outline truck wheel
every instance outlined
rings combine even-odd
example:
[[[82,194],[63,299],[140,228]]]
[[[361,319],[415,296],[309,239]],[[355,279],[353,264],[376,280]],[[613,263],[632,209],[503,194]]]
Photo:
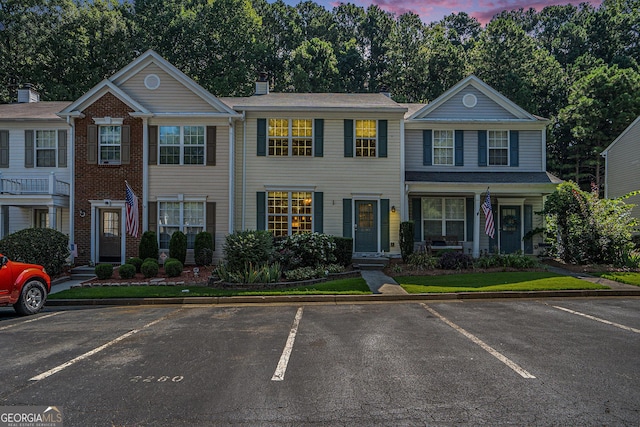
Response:
[[[30,315],[38,313],[43,307],[46,300],[47,294],[45,286],[38,279],[32,279],[28,281],[23,286],[19,300],[13,306],[17,313],[21,315]]]

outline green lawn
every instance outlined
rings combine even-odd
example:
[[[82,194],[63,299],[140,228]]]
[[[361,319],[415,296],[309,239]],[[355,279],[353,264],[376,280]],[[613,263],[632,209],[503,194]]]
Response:
[[[594,273],[594,275],[598,275],[600,277],[607,279],[616,281],[622,283],[638,286],[640,286],[640,273],[636,272],[607,272],[603,273]]]
[[[296,288],[252,291],[217,289],[200,286],[132,286],[104,287],[92,287],[74,288],[49,295],[48,299],[90,299],[123,298],[194,297],[201,297],[206,296],[210,297],[229,296],[244,296],[253,295],[258,296],[281,295],[314,295],[325,294],[336,295],[340,294],[351,295],[372,294],[363,278],[350,278],[325,282]],[[186,289],[190,292],[182,292]]]
[[[409,293],[437,293],[460,292],[503,291],[523,291],[556,290],[609,289],[608,287],[569,277],[547,272],[500,272],[496,273],[484,273],[456,274],[440,276],[401,276],[393,278]]]

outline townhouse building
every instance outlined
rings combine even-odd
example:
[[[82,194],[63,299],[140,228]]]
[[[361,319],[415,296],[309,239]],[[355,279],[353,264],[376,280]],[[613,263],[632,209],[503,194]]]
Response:
[[[441,240],[477,257],[486,251],[537,253],[540,236],[523,240],[527,232],[543,224],[536,212],[560,181],[546,172],[546,119],[529,114],[474,76],[468,77],[429,104],[401,105],[382,93],[343,94],[329,93],[271,93],[266,79],[258,79],[254,96],[217,98],[153,51],[147,51],[114,75],[104,80],[77,100],[57,105],[57,117],[48,112],[57,140],[56,169],[41,170],[62,180],[66,175],[69,188],[65,206],[64,199],[46,202],[49,223],[59,223],[77,249],[76,265],[104,262],[120,263],[137,254],[142,231],[156,231],[160,250],[167,254],[171,234],[179,229],[188,236],[188,262],[193,260],[193,244],[196,233],[209,230],[215,241],[214,260],[222,259],[224,236],[237,230],[267,230],[278,236],[304,232],[317,232],[353,238],[355,255],[400,254],[399,233],[401,221],[414,220],[416,247],[425,247]],[[22,154],[10,150],[12,174],[29,152],[25,121],[9,136],[20,141]],[[489,189],[496,232],[492,239],[484,232],[486,217],[480,208]],[[127,227],[127,184],[137,197],[136,234]],[[33,205],[21,216],[36,219],[40,207]],[[17,220],[18,215],[2,205],[3,227],[9,215]],[[36,109],[12,113],[26,120]],[[0,160],[5,136],[0,129]],[[30,226],[24,218],[12,227]],[[0,105],[0,124],[6,114]],[[40,149],[34,136],[34,151]]]

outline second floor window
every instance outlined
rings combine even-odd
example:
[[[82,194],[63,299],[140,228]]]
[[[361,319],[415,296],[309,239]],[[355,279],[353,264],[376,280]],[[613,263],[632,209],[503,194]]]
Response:
[[[355,120],[355,153],[356,157],[376,157],[377,133],[377,124],[376,120]]]
[[[119,164],[121,160],[121,126],[105,125],[103,126],[99,126],[99,162],[102,164]]]
[[[488,131],[488,157],[489,165],[505,166],[509,166],[509,136],[508,131],[504,130],[505,131]]]
[[[313,154],[313,127],[311,119],[269,119],[268,124],[268,156],[307,156],[311,157]]]
[[[454,165],[454,134],[452,130],[433,130],[433,165]]]
[[[35,144],[36,154],[36,167],[56,167],[56,153],[57,149],[56,140],[56,131],[52,130],[37,130],[35,133],[36,146]]]
[[[159,126],[159,163],[164,164],[203,165],[205,161],[205,126]]]

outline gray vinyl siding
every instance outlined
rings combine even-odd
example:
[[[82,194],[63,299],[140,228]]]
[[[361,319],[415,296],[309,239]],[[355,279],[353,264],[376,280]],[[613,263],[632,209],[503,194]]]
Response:
[[[213,107],[168,74],[155,64],[151,63],[122,84],[121,88],[134,99],[146,108],[154,112],[212,112]],[[145,87],[144,82],[145,77],[150,74],[156,74],[160,79],[160,86],[154,90],[150,90]]]
[[[607,154],[607,194],[610,199],[620,197],[632,191],[640,190],[640,121],[636,121],[634,126],[629,129],[609,150]],[[640,219],[640,196],[635,196],[624,201],[627,203],[636,205],[632,212],[635,217]]]
[[[502,171],[535,172],[543,171],[542,152],[542,131],[532,130],[519,130],[519,166],[513,168],[506,166],[488,166],[482,167],[478,166],[478,130],[464,130],[464,166],[443,166],[437,165],[423,166],[423,142],[422,129],[406,129],[405,134],[405,163],[407,171],[444,171],[486,172],[490,170]],[[430,129],[456,129],[455,125],[439,126],[429,126]],[[498,127],[487,127],[483,125],[483,129],[510,129],[503,124]]]
[[[468,86],[456,94],[428,115],[428,119],[462,119],[467,120],[490,119],[515,119],[516,117],[484,94],[472,86]],[[476,96],[477,100],[476,106],[472,108],[468,108],[463,105],[462,99],[467,94],[472,94]]]

